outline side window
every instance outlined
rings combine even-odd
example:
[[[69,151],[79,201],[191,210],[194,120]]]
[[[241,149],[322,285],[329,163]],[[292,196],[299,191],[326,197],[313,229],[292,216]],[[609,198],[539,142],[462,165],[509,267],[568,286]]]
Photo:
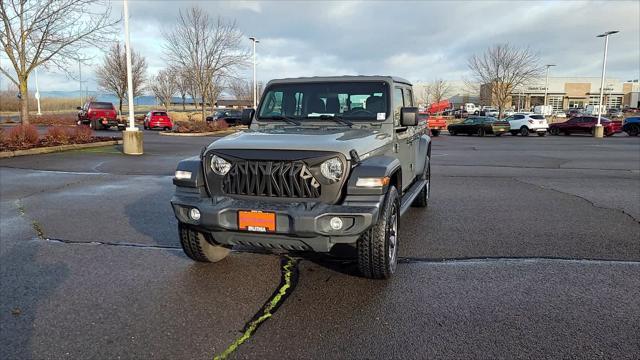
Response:
[[[413,98],[412,91],[409,89],[405,88],[403,91],[404,97],[404,106],[410,107],[408,106],[413,106]]]
[[[506,118],[505,117],[504,121],[508,121],[507,122],[512,120],[515,118],[512,116],[510,116]]]
[[[513,118],[516,120],[521,120],[525,118],[525,116],[523,115],[517,115]]]
[[[399,125],[400,115],[400,108],[404,106],[403,97],[403,93],[401,88],[395,88],[394,91],[394,123],[397,127]]]

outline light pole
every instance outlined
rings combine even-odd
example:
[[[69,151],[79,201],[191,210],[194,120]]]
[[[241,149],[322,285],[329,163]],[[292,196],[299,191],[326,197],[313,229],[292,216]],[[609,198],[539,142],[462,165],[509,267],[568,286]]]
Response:
[[[40,96],[38,82],[38,69],[36,66],[35,71],[35,78],[36,90],[35,97],[37,101],[37,106],[38,110],[37,114],[38,116],[42,115],[41,113]]]
[[[257,92],[256,71],[256,44],[260,42],[259,41],[258,39],[254,37],[250,37],[249,39],[253,42],[253,91],[253,108],[256,109],[257,107]]]
[[[549,68],[557,65],[551,64],[547,64],[546,66],[545,64],[546,70],[546,74],[545,89],[544,98],[545,112],[546,110],[547,101],[548,89],[549,71]]]
[[[594,133],[594,137],[601,138],[605,135],[601,123],[602,107],[604,88],[605,77],[606,71],[606,66],[608,47],[608,40],[610,35],[614,34],[620,31],[608,31],[602,34],[596,36],[605,38],[605,43],[602,73],[600,91],[599,99],[598,118],[597,124]]]
[[[126,58],[127,72],[128,107],[129,111],[129,125],[123,133],[123,150],[125,154],[136,155],[143,155],[143,149],[142,132],[135,126],[134,117],[134,105],[132,73],[131,48],[130,43],[128,1],[124,0],[123,5],[124,13]]]

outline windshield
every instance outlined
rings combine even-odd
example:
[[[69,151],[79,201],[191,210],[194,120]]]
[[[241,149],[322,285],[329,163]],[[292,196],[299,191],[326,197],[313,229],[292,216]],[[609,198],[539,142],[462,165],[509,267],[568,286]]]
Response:
[[[322,82],[319,83],[277,84],[269,87],[260,105],[258,119],[266,119],[284,117],[299,119],[318,119],[330,116],[353,120],[385,120],[388,115],[388,85],[384,82]]]
[[[95,102],[91,103],[91,108],[96,109],[109,109],[109,110],[113,109],[113,107],[112,103],[104,102]]]

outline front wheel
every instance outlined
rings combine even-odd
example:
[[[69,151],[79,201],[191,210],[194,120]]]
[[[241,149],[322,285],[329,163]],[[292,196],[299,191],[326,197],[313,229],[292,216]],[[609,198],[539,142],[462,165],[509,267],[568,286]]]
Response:
[[[634,125],[629,126],[627,130],[626,131],[629,136],[638,136],[640,133],[640,126],[638,125],[632,124]]]
[[[480,137],[484,137],[485,135],[485,129],[483,128],[479,128],[477,132],[477,135]]]
[[[219,245],[212,245],[205,236],[211,236],[192,229],[187,226],[180,223],[179,226],[179,233],[181,245],[185,254],[191,259],[198,262],[207,262],[212,263],[217,262],[225,258],[230,253],[230,249]]]
[[[526,126],[522,126],[520,130],[520,135],[524,137],[529,136],[529,130]]]
[[[559,129],[556,127],[554,127],[550,129],[550,134],[555,136],[559,135]]]
[[[358,260],[358,268],[362,275],[368,278],[377,279],[385,279],[390,277],[395,271],[397,266],[398,244],[398,236],[400,209],[399,199],[397,191],[395,187],[391,186],[388,191],[387,195],[379,216],[378,222],[367,231],[361,235],[357,242]]]

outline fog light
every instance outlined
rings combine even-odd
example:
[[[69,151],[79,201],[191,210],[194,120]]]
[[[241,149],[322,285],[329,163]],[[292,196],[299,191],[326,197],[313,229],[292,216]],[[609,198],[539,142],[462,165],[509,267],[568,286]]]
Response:
[[[330,227],[334,230],[340,230],[342,227],[343,226],[343,222],[341,218],[338,217],[334,217],[330,219]]]
[[[199,220],[201,216],[200,211],[196,208],[191,208],[189,212],[189,217],[193,220],[197,221]]]

